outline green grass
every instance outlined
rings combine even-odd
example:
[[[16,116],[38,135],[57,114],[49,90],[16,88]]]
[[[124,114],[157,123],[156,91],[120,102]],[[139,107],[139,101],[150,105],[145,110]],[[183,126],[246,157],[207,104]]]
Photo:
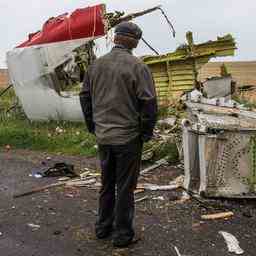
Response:
[[[96,152],[95,146],[96,142],[94,136],[90,135],[85,129],[85,124],[77,124],[66,122],[59,123],[55,122],[43,123],[33,122],[23,119],[13,118],[9,117],[1,121],[0,126],[0,147],[4,147],[9,144],[12,148],[45,151],[51,153],[57,153],[73,155],[95,156]],[[63,132],[59,132],[57,127],[63,130]]]

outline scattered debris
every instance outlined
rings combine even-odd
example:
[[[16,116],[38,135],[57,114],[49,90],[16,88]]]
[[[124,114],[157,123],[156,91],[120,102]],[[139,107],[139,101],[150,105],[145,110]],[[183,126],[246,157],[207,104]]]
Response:
[[[32,227],[32,231],[38,231],[36,230],[40,229],[40,225],[35,224],[31,223],[28,223],[30,224],[27,224],[31,229]]]
[[[187,255],[182,255],[177,247],[176,246],[174,247],[176,254],[177,252],[177,256],[185,256]]]
[[[182,197],[180,201],[180,202],[184,202],[190,199],[192,199],[198,203],[199,203],[199,205],[207,210],[214,209],[219,210],[223,210],[223,208],[222,208],[218,206],[219,207],[214,207],[201,199],[200,200],[200,195],[196,193],[181,186],[180,188],[184,191],[182,192],[184,192]]]
[[[183,185],[184,181],[184,177],[185,179],[184,175],[181,175],[179,176],[172,181],[168,183],[170,184],[168,185],[178,186],[179,186],[179,187]]]
[[[159,185],[147,183],[143,184],[141,184],[137,187],[142,188],[146,190],[155,191],[163,191],[172,190],[176,189],[180,187],[180,185]]]
[[[85,187],[96,183],[97,180],[94,178],[87,180],[83,180],[79,179],[68,181],[65,185],[65,186],[78,187]]]
[[[36,172],[28,175],[30,176],[28,177],[33,177],[39,179],[43,177],[44,176],[40,173]]]
[[[155,161],[157,162],[153,165],[145,169],[140,172],[141,175],[144,175],[153,170],[156,169],[161,166],[164,165],[168,164],[167,160],[165,159],[166,158],[162,159],[158,161]]]
[[[234,213],[232,212],[221,212],[223,213],[210,214],[206,215],[202,215],[201,218],[204,220],[213,220],[222,219],[226,219],[234,216]]]
[[[63,163],[57,163],[53,166],[49,168],[43,173],[42,174],[43,177],[71,177],[69,178],[79,177],[79,175],[75,173],[74,169],[74,165]]]
[[[168,184],[170,185],[160,185],[152,184],[148,183],[140,184],[136,187],[139,189],[142,189],[154,191],[162,191],[178,189],[178,188],[182,187],[184,179],[184,176],[182,175],[178,177],[173,181]]]
[[[90,172],[90,170],[89,172],[88,170],[80,174],[80,178],[82,179],[85,179],[89,176]]]
[[[142,155],[142,161],[145,161],[143,162],[151,160],[154,156],[154,150],[153,149],[149,149],[149,150],[144,151]]]
[[[168,127],[169,128],[173,128],[173,127],[176,123],[177,122],[177,118],[175,117],[171,117],[167,118],[163,120],[159,120],[158,123],[159,125]]]
[[[64,181],[59,181],[59,182],[48,185],[33,189],[30,191],[19,194],[16,194],[12,197],[16,198],[20,198],[21,197],[30,195],[44,191],[48,189],[53,188],[64,186],[71,187],[87,187],[97,183],[97,180],[94,178],[92,178],[87,180],[81,179],[76,179]]]
[[[145,192],[145,190],[143,189],[136,189],[134,193],[135,195],[138,194]]]
[[[62,177],[60,178],[67,177],[72,178],[79,177],[79,175],[75,173],[74,169],[74,165],[63,163],[55,163],[53,166],[49,167],[47,166],[45,162],[42,162],[43,167],[41,167],[33,171],[32,174],[28,175],[31,177],[37,178],[50,177]]]
[[[234,253],[238,255],[240,255],[244,253],[244,250],[239,246],[239,242],[235,236],[227,232],[221,231],[218,233],[221,234],[224,238],[228,247],[228,249],[230,253]]]
[[[33,189],[31,191],[23,192],[25,193],[16,194],[12,197],[17,198],[18,198],[30,195],[44,191],[48,189],[58,187],[65,186],[66,182],[59,182],[57,183],[56,183],[48,185]]]
[[[57,134],[61,134],[64,133],[64,129],[59,128],[61,127],[56,127],[55,131],[56,131]]]
[[[135,203],[141,202],[146,200],[150,198],[147,196],[140,198],[136,200],[135,199]]]
[[[68,177],[62,177],[57,180],[59,181],[68,181],[72,178]]]
[[[153,197],[152,200],[157,200],[164,201],[166,199],[162,196],[157,196],[159,197]]]

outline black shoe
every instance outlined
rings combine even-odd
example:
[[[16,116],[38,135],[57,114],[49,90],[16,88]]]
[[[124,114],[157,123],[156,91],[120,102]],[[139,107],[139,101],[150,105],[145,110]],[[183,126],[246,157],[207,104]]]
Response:
[[[113,241],[113,246],[119,248],[123,248],[127,247],[132,244],[133,244],[133,238],[114,238]]]
[[[112,229],[101,229],[103,230],[98,230],[96,231],[96,235],[97,239],[105,239],[111,236],[112,232]]]

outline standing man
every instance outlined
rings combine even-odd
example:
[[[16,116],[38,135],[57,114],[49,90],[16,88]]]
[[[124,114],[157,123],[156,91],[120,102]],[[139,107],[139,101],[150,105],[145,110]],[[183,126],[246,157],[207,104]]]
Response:
[[[113,245],[117,247],[125,247],[132,243],[134,235],[133,223],[135,203],[134,202],[134,191],[136,188],[139,175],[143,142],[147,142],[152,138],[153,132],[157,117],[157,103],[154,83],[151,72],[148,67],[132,54],[133,49],[137,47],[142,35],[142,31],[136,24],[129,22],[123,22],[116,27],[114,41],[115,45],[111,52],[95,61],[89,68],[85,76],[83,88],[80,94],[81,105],[89,132],[96,135],[99,151],[102,173],[102,187],[99,200],[99,214],[96,226],[96,235],[98,239],[103,239],[109,237],[113,231]]]

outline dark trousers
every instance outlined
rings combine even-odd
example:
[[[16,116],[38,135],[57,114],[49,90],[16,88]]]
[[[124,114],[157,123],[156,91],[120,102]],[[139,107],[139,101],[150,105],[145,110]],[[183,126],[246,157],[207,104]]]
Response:
[[[107,230],[114,229],[114,237],[124,239],[129,239],[134,237],[133,223],[135,207],[134,196],[134,191],[136,188],[139,175],[142,151],[142,143],[140,139],[136,139],[125,145],[99,145],[99,151],[102,173],[102,187],[99,200],[99,214],[96,226],[96,231]]]

